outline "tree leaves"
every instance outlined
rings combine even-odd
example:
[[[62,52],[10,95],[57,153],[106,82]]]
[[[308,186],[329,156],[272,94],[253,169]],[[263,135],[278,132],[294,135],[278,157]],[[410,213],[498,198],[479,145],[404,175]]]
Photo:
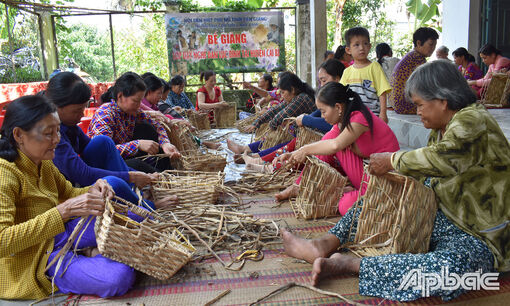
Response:
[[[434,21],[435,17],[439,17],[439,11],[438,6],[442,0],[428,0],[426,4],[421,0],[409,0],[406,4],[408,12],[415,16],[415,24],[414,26],[415,30],[420,27],[426,26],[429,21]]]

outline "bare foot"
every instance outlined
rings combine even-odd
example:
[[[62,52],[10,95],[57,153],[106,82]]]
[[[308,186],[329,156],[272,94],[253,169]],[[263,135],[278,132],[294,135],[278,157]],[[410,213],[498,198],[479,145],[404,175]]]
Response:
[[[311,240],[301,238],[293,234],[285,229],[281,229],[281,235],[286,255],[296,258],[305,260],[309,263],[313,263],[318,258],[327,257],[329,254],[337,249],[339,245],[339,240],[335,235],[327,234],[320,238]]]
[[[83,254],[88,257],[94,257],[100,253],[97,247],[95,248],[90,247],[83,250]]]
[[[297,197],[299,192],[299,186],[292,184],[292,185],[286,188],[286,189],[279,193],[275,195],[275,198],[278,202],[286,200],[290,198]]]
[[[246,154],[242,154],[242,157],[245,163],[248,164],[252,164],[263,165],[264,163],[264,161],[257,155],[259,154],[255,154],[255,157],[252,157]]]
[[[240,145],[236,143],[229,139],[227,139],[227,148],[236,154],[241,154],[245,152],[246,151],[250,151],[249,148],[250,147]]]
[[[203,141],[204,146],[210,149],[212,149],[217,150],[221,145],[221,143],[207,141]]]
[[[170,196],[166,196],[158,200],[154,201],[154,202],[156,209],[178,204],[179,202],[179,200],[177,196],[176,195],[172,195]]]
[[[312,285],[316,286],[320,280],[329,276],[350,273],[359,273],[360,263],[361,259],[347,254],[335,253],[328,258],[319,257],[315,259],[313,263],[312,274]]]

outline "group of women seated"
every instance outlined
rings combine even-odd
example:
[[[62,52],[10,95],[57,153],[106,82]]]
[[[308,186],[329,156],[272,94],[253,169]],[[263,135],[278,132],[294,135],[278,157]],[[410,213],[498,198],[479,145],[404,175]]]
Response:
[[[458,68],[446,61],[436,61],[422,65],[413,72],[406,83],[405,94],[415,105],[425,127],[432,130],[427,147],[410,151],[400,151],[396,137],[387,124],[364,105],[357,93],[339,83],[344,67],[336,58],[323,63],[318,72],[321,87],[317,92],[291,72],[280,73],[277,87],[283,101],[271,107],[256,119],[250,130],[267,123],[272,130],[286,125],[287,118],[296,118],[296,125],[312,127],[325,133],[322,140],[295,150],[296,139],[261,152],[259,142],[245,146],[228,141],[228,147],[251,165],[270,164],[273,170],[281,166],[300,167],[307,157],[314,154],[346,176],[353,185],[346,188],[338,205],[342,218],[325,236],[312,240],[303,239],[284,229],[282,233],[285,252],[290,256],[305,260],[313,265],[312,278],[315,285],[324,277],[346,273],[359,273],[359,294],[403,301],[421,298],[421,290],[398,288],[403,278],[410,270],[421,268],[424,273],[441,273],[442,266],[459,275],[480,270],[485,272],[510,270],[510,193],[510,145],[494,118],[479,104],[465,77]],[[77,125],[90,97],[90,89],[77,75],[65,71],[53,77],[44,93],[19,98],[9,104],[0,133],[0,263],[0,299],[31,299],[44,297],[52,293],[52,281],[59,292],[96,295],[106,297],[124,294],[132,287],[136,275],[132,268],[104,257],[98,253],[93,226],[95,217],[104,211],[104,199],[118,196],[149,210],[175,204],[179,198],[169,197],[154,201],[133,192],[132,187],[142,188],[158,178],[158,172],[167,166],[136,158],[140,155],[162,153],[173,159],[181,155],[169,141],[164,125],[182,124],[170,112],[194,107],[183,93],[184,79],[175,76],[168,85],[153,74],[138,75],[131,72],[123,74],[103,97],[105,102],[95,113],[86,135]],[[382,175],[390,171],[412,176],[429,186],[435,193],[439,206],[428,252],[423,254],[400,254],[359,258],[337,252],[340,247],[349,241],[351,226],[358,216],[351,207],[365,191],[361,183],[364,171],[363,160],[369,160],[368,170],[371,175]],[[215,88],[215,73],[203,73],[205,84],[197,96],[197,109],[208,111],[225,106],[220,90]],[[57,256],[82,216],[92,219],[79,241],[77,257],[72,251],[63,255],[65,273],[49,263]],[[449,300],[461,295],[463,288],[450,291],[431,289],[430,294]],[[297,190],[295,184],[276,196],[280,200],[296,195]],[[469,56],[459,51],[456,56],[466,58],[458,64],[469,66]]]

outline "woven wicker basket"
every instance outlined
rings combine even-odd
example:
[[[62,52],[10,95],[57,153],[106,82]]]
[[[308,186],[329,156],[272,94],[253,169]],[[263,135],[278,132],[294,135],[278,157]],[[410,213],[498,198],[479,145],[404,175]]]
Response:
[[[392,172],[379,177],[371,175],[364,197],[355,237],[354,244],[347,247],[360,256],[375,256],[388,254],[409,253],[418,253],[427,252],[429,248],[430,237],[432,232],[437,208],[434,192],[415,179]],[[360,209],[356,203],[354,209]]]
[[[168,170],[160,173],[160,179],[152,183],[152,193],[155,199],[160,199],[166,196],[175,195],[178,197],[180,204],[214,204],[218,201],[220,190],[219,190],[223,183],[225,175],[222,173],[191,171]]]
[[[201,130],[207,130],[211,129],[210,123],[209,120],[208,113],[203,113],[197,112],[193,110],[187,110],[185,114],[188,119],[190,122],[196,129]]]
[[[163,124],[163,125],[167,131],[170,141],[177,149],[181,154],[186,152],[190,152],[195,151],[199,149],[198,143],[194,140],[194,137],[188,127],[175,125],[170,129],[167,124]]]
[[[326,163],[313,156],[307,158],[302,174],[302,178],[299,187],[299,194],[295,201],[291,201],[293,211],[297,217],[301,217],[307,219],[313,219],[337,215],[338,213],[338,203],[343,194],[343,190],[348,180],[347,178],[343,176],[335,169]]]
[[[256,141],[258,141],[264,139],[269,131],[271,131],[271,128],[270,128],[268,123],[264,123],[257,129],[256,129],[253,140]]]
[[[316,142],[321,140],[324,135],[324,134],[310,128],[302,126],[299,126],[297,130],[297,137],[295,150],[296,148],[296,150],[300,148],[305,145]]]
[[[504,107],[509,107],[510,105],[510,76],[507,80],[506,84],[501,97],[500,104]]]
[[[482,97],[481,102],[482,104],[493,107],[502,107],[508,105],[508,100],[506,100],[505,105],[501,103],[503,99],[502,99],[508,79],[508,75],[504,73],[493,73],[492,77]]]
[[[190,260],[195,250],[188,240],[171,224],[166,225],[164,220],[153,214],[137,206],[118,198],[106,202],[105,210],[102,216],[97,217],[95,227],[97,243],[100,253],[104,256],[128,265],[133,268],[161,280],[168,279]],[[143,218],[143,222],[137,222],[127,217],[129,212]]]
[[[237,104],[235,103],[229,103],[229,106],[221,108],[215,109],[214,110],[214,115],[216,124],[216,128],[227,128],[234,127],[237,117]]]
[[[291,141],[294,137],[289,131],[287,127],[281,126],[277,126],[279,127],[275,130],[269,129],[264,139],[264,141],[261,146],[261,150],[264,150],[285,142]]]
[[[253,115],[248,117],[244,119],[236,121],[235,126],[241,133],[248,133],[247,128],[248,127],[254,123],[259,116],[260,115],[255,114]]]
[[[181,157],[178,162],[175,163],[176,168],[182,170],[193,171],[216,172],[223,172],[227,162],[225,154],[216,152],[214,153],[207,152],[203,152],[199,150],[192,151],[185,151],[181,152]]]

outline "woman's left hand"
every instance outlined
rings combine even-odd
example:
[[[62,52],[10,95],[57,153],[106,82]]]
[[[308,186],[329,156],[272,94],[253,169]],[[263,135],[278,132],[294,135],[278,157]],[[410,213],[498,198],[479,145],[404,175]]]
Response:
[[[391,157],[393,153],[375,153],[370,155],[370,159],[368,169],[370,174],[378,176],[382,175],[394,169],[391,162]]]
[[[303,114],[299,115],[296,119],[296,124],[299,126],[303,126],[302,121],[305,115],[306,114]]]
[[[112,199],[115,195],[115,194],[112,188],[105,179],[98,179],[95,183],[95,184],[90,187],[88,192],[92,194],[96,194],[100,196],[104,199]]]
[[[163,152],[169,156],[171,158],[177,158],[181,157],[181,154],[180,154],[175,146],[169,143],[165,143],[161,148],[162,148]]]

